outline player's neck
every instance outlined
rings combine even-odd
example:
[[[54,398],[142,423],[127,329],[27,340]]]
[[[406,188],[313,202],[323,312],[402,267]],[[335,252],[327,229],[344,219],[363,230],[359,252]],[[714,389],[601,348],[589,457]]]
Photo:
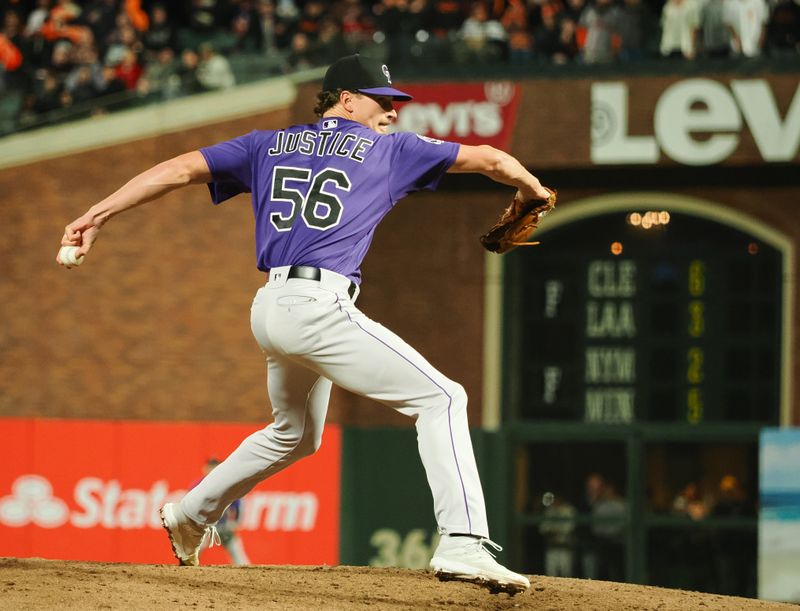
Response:
[[[326,111],[322,116],[324,118],[340,118],[347,119],[352,121],[356,121],[352,113],[341,107],[335,107]]]

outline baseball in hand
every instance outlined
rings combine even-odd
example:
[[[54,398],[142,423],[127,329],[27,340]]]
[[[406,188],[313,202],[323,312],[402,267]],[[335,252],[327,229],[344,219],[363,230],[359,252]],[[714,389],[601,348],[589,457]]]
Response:
[[[79,249],[77,246],[62,246],[59,252],[59,258],[64,265],[77,266],[81,265],[84,260],[84,255],[76,256]]]

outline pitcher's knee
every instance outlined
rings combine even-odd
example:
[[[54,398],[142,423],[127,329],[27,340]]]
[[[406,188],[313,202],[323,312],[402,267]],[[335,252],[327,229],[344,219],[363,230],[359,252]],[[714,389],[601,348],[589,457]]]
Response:
[[[467,394],[463,386],[457,382],[449,381],[447,384],[442,386],[442,391],[439,403],[441,407],[455,412],[466,410],[467,400]]]
[[[301,437],[292,453],[293,458],[297,459],[311,455],[318,451],[321,446],[322,440],[321,435],[307,434]]]
[[[452,398],[453,405],[461,406],[466,407],[467,401],[467,394],[465,389],[460,383],[453,382],[449,390]]]
[[[284,459],[292,462],[301,458],[314,454],[321,447],[321,434],[293,430],[291,431],[273,431],[267,434],[271,441],[270,445],[278,450],[284,455]]]

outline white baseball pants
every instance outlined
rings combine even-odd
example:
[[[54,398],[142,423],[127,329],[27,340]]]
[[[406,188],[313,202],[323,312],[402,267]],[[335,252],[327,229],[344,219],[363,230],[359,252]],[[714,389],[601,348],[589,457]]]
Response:
[[[322,280],[287,279],[289,267],[271,269],[269,282],[256,293],[251,312],[251,326],[256,339],[267,356],[268,390],[273,409],[274,423],[246,438],[238,448],[184,497],[180,505],[187,516],[201,524],[215,524],[229,504],[249,492],[256,484],[303,457],[311,454],[320,446],[332,383],[352,392],[383,403],[415,419],[419,451],[434,500],[434,511],[440,533],[465,533],[489,538],[484,499],[468,428],[466,394],[462,386],[445,377],[397,335],[365,316],[348,296],[349,279],[322,269]]]

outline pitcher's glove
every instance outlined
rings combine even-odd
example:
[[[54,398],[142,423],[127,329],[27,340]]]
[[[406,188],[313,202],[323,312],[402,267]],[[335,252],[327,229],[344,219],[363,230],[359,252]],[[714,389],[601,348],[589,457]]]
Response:
[[[518,246],[536,245],[540,242],[528,242],[529,238],[537,228],[541,218],[554,208],[557,198],[556,191],[548,188],[550,195],[547,200],[536,199],[523,202],[515,197],[511,204],[507,207],[495,225],[486,233],[480,237],[481,244],[488,250],[500,254],[504,253]]]

